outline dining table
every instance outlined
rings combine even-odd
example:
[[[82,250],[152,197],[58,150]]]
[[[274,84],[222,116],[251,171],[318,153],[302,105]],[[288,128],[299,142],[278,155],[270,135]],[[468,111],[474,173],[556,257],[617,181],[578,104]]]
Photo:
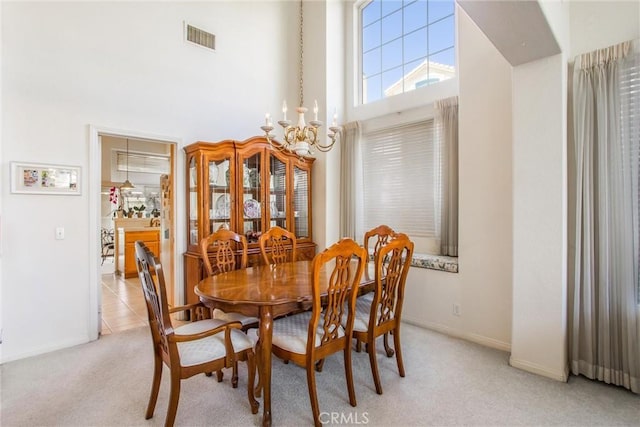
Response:
[[[313,263],[307,259],[299,261],[268,265],[259,265],[227,272],[208,277],[200,281],[195,287],[195,292],[203,304],[210,308],[217,308],[227,312],[236,312],[259,319],[257,353],[258,371],[263,389],[263,409],[262,426],[270,426],[272,421],[271,404],[271,361],[273,322],[275,318],[311,308],[313,293],[312,289]],[[374,262],[368,262],[360,281],[359,294],[373,289],[375,277]],[[332,263],[326,263],[320,273],[321,296],[326,294]],[[354,269],[358,262],[354,259]]]

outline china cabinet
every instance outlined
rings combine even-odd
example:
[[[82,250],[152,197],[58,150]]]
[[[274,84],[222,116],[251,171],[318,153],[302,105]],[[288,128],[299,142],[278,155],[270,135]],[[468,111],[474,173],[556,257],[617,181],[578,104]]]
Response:
[[[259,236],[270,227],[277,225],[294,233],[297,238],[298,259],[312,259],[317,248],[312,240],[311,171],[314,158],[302,158],[293,153],[275,150],[264,137],[255,137],[244,141],[196,142],[185,147],[187,196],[186,200],[187,236],[187,251],[184,255],[185,295],[187,304],[199,301],[192,288],[203,278],[203,268],[198,245],[200,240],[222,227],[245,235],[249,244],[248,253],[249,266],[262,263],[258,241]]]

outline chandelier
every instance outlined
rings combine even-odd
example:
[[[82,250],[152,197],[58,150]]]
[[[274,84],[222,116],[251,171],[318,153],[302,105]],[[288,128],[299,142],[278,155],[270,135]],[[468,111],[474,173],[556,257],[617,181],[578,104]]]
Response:
[[[318,120],[318,105],[316,100],[313,107],[314,119],[305,124],[305,113],[309,110],[304,106],[303,89],[303,9],[302,0],[300,2],[299,23],[299,49],[300,53],[299,62],[299,106],[296,110],[298,117],[297,125],[293,126],[291,121],[287,119],[287,104],[284,100],[282,110],[283,114],[283,120],[278,121],[284,132],[282,142],[276,141],[271,133],[274,129],[269,112],[265,116],[265,125],[261,127],[272,148],[282,151],[288,151],[296,153],[300,157],[314,154],[314,150],[325,152],[331,150],[341,132],[341,128],[337,124],[337,114],[334,110],[332,125],[329,128],[328,138],[332,141],[325,145],[320,142],[318,130],[324,123]]]

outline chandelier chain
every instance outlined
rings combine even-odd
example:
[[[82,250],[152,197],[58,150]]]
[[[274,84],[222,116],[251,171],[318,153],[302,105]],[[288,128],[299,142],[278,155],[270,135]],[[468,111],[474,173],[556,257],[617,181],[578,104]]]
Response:
[[[275,140],[271,132],[274,129],[271,122],[271,118],[269,112],[265,116],[265,125],[260,127],[265,133],[267,140],[273,149],[281,151],[287,151],[295,153],[301,158],[314,154],[314,149],[323,152],[329,151],[340,137],[341,133],[341,128],[336,125],[336,115],[334,112],[333,122],[329,128],[330,132],[328,135],[330,142],[324,146],[321,142],[321,138],[318,135],[318,129],[324,124],[318,120],[318,110],[317,99],[314,103],[313,112],[313,119],[306,124],[304,116],[307,110],[304,106],[304,66],[303,62],[304,56],[304,30],[303,32],[304,21],[303,0],[300,0],[299,12],[299,104],[296,110],[298,114],[298,124],[294,126],[291,120],[287,120],[286,112],[287,112],[286,100],[283,105],[284,120],[277,122],[283,128],[284,136],[282,144]]]
[[[300,14],[299,24],[299,48],[300,52],[299,63],[299,83],[300,87],[299,88],[299,106],[301,107],[304,105],[303,100],[303,57],[304,53],[303,44],[303,4],[302,0],[300,1],[299,16]]]

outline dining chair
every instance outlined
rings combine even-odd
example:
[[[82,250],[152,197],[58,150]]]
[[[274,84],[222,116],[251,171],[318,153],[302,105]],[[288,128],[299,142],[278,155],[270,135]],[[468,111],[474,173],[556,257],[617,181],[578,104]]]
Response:
[[[378,252],[379,252],[380,248],[386,245],[390,239],[394,236],[395,232],[393,229],[386,225],[383,224],[365,232],[363,242],[364,247],[369,251],[370,239],[374,243],[373,252],[372,254],[368,254],[367,261],[368,262],[370,256],[373,260]]]
[[[377,337],[384,335],[384,344],[387,357],[392,357],[395,352],[399,375],[404,378],[405,372],[402,357],[400,337],[400,330],[405,283],[411,262],[414,246],[406,234],[398,233],[384,246],[380,248],[375,259],[375,288],[371,302],[363,298],[358,298],[356,302],[355,320],[353,326],[353,337],[359,341],[366,343],[366,350],[369,355],[372,373],[377,394],[383,393],[377,364],[375,342]],[[390,332],[393,336],[394,342],[394,350],[388,346],[387,337]]]
[[[238,322],[226,322],[214,319],[197,320],[176,328],[173,327],[170,315],[177,312],[193,309],[201,303],[169,309],[167,301],[165,280],[162,267],[159,261],[142,241],[135,241],[135,248],[137,269],[145,298],[154,351],[154,371],[151,392],[145,418],[150,419],[153,415],[159,391],[164,362],[169,368],[171,384],[165,426],[172,426],[175,420],[179,399],[181,380],[203,373],[208,374],[225,368],[234,367],[232,382],[235,389],[238,381],[237,370],[237,360],[246,361],[248,369],[248,398],[252,413],[257,413],[259,405],[254,396],[254,387],[256,368],[252,342],[240,329],[242,325]]]
[[[368,253],[367,262],[375,258],[381,248],[385,246],[397,233],[390,227],[384,224],[382,224],[364,233],[363,244]],[[370,292],[363,295],[360,295],[358,299],[369,304],[371,304],[374,295]],[[356,352],[361,352],[361,341],[356,338]],[[388,343],[388,335],[385,333],[384,340],[385,348],[389,348]],[[370,246],[369,248],[370,243],[373,243],[373,252],[369,254]]]
[[[356,407],[356,399],[352,373],[351,354],[351,335],[353,326],[357,291],[365,267],[366,250],[351,239],[345,238],[315,256],[312,263],[312,310],[277,319],[273,322],[272,353],[285,361],[291,361],[306,368],[308,388],[315,426],[321,426],[315,379],[316,363],[336,352],[343,351],[346,378],[350,404]],[[320,279],[322,270],[326,265],[328,283],[322,283]],[[321,294],[325,294],[326,305],[322,305]]]
[[[297,243],[295,234],[279,226],[273,226],[259,237],[259,244],[263,260],[265,264],[278,264],[286,262],[297,261],[297,253],[296,249]]]
[[[208,277],[218,274],[238,269],[243,269],[247,267],[248,257],[248,244],[245,236],[236,233],[227,229],[222,228],[200,240],[200,248],[201,256],[206,273]],[[219,309],[214,309],[212,315],[213,319],[219,319],[229,321],[239,321],[245,331],[251,327],[256,327],[258,323],[258,319],[254,317],[250,317],[239,313],[229,312],[225,312]],[[213,258],[213,264],[209,259],[209,247],[213,247],[216,249]],[[236,253],[238,249],[240,251],[239,262]]]
[[[101,259],[102,257],[101,265],[103,265],[106,258],[114,256],[115,245],[114,244],[114,229],[109,229],[101,228]]]

